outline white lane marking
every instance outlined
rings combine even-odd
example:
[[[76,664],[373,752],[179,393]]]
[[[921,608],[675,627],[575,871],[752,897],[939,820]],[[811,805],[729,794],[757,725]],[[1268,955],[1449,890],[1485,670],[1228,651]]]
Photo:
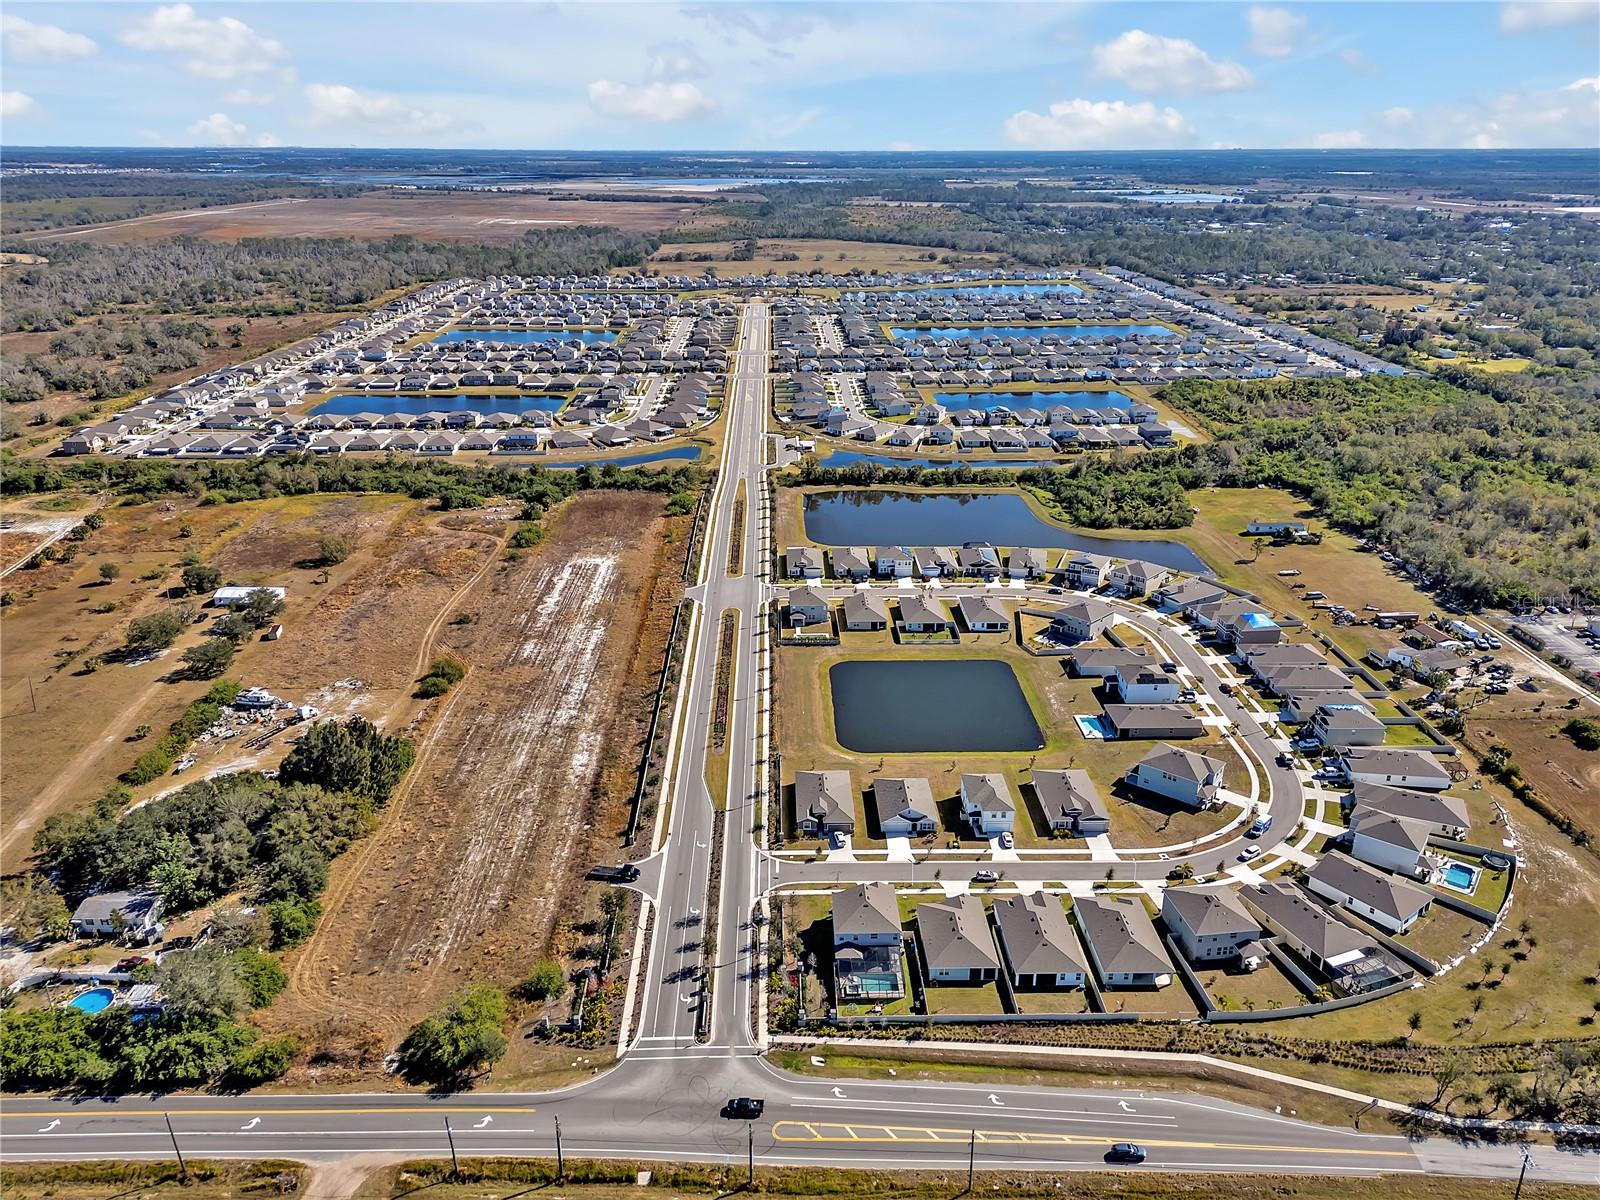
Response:
[[[46,1133],[51,1131],[60,1126],[61,1122],[59,1119],[53,1119],[49,1124],[38,1131],[40,1133]]]
[[[1124,1100],[1119,1100],[1118,1103],[1119,1106],[1124,1112],[1131,1113],[1137,1112]]]
[[[833,1097],[840,1099],[844,1099],[847,1097],[840,1087],[835,1086],[831,1089]]]
[[[991,1093],[988,1095],[988,1099],[993,1105],[1000,1106],[1004,1106],[1004,1102],[1000,1100],[996,1094]]]
[[[485,1129],[492,1123],[493,1119],[492,1115],[486,1115],[472,1128],[479,1129]]]
[[[240,1127],[241,1131],[248,1131],[253,1129],[260,1124],[261,1118],[258,1116],[250,1119],[247,1123]]]

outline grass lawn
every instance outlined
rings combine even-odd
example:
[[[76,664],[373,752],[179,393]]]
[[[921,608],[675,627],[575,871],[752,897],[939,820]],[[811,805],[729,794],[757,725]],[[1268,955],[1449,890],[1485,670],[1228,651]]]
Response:
[[[1172,1020],[1186,1020],[1198,1016],[1198,1009],[1183,985],[1174,978],[1174,982],[1162,989],[1102,989],[1102,999],[1107,1011],[1135,1013]]]
[[[1226,1011],[1253,1011],[1281,1007],[1291,1007],[1307,1002],[1306,998],[1286,975],[1270,962],[1253,972],[1231,972],[1221,968],[1197,969],[1196,973],[1216,1006]]]
[[[927,985],[925,992],[930,1015],[980,1015],[1001,1014],[1005,1012],[997,984],[990,982],[981,984],[935,983]]]
[[[1014,993],[1020,1013],[1028,1014],[1076,1014],[1090,1011],[1086,990],[1082,988],[1058,989],[1021,990]]]
[[[1441,965],[1463,953],[1484,933],[1486,927],[1480,922],[1435,903],[1426,917],[1397,939],[1401,943]]]

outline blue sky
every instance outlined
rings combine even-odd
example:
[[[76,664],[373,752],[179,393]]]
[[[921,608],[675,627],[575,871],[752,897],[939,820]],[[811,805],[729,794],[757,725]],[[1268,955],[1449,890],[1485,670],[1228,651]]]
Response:
[[[228,4],[58,3],[7,3],[0,18],[4,65],[0,140],[13,145],[275,145],[635,149],[1075,149],[1192,147],[1595,146],[1600,139],[1600,4],[1378,0],[1300,4],[1166,3],[602,3],[407,3],[394,0]]]

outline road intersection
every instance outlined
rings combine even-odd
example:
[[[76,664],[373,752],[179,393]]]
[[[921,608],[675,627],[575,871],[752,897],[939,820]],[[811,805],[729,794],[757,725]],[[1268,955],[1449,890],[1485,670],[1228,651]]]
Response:
[[[933,881],[937,862],[800,863],[766,853],[758,845],[769,802],[771,537],[765,466],[771,324],[768,306],[756,298],[745,305],[723,405],[725,446],[705,525],[704,549],[690,598],[684,674],[670,725],[658,840],[636,886],[650,901],[615,1066],[578,1086],[546,1093],[188,1096],[153,1098],[6,1097],[0,1155],[7,1161],[168,1158],[176,1145],[194,1157],[284,1157],[320,1162],[367,1154],[413,1157],[460,1154],[552,1156],[559,1119],[565,1155],[654,1161],[743,1162],[872,1168],[1083,1168],[1103,1166],[1110,1142],[1138,1141],[1151,1151],[1143,1170],[1308,1173],[1355,1176],[1428,1171],[1510,1177],[1522,1163],[1513,1148],[1402,1139],[1328,1127],[1203,1096],[907,1081],[832,1080],[784,1072],[767,1061],[760,999],[766,976],[763,905],[772,886],[877,880]],[[1302,790],[1296,772],[1276,765],[1273,736],[1243,704],[1216,696],[1259,773],[1259,788],[1275,819],[1269,847],[1288,837],[1301,818]],[[1008,882],[1103,878],[1105,862],[1021,857],[1004,865]],[[1200,651],[1148,612],[1125,613],[1200,681],[1215,677]],[[1600,1184],[1596,1159],[1538,1147],[1536,1178]],[[721,675],[726,702],[726,793],[713,796],[706,777]],[[1157,881],[1183,858],[1147,855],[1118,863],[1119,878]],[[723,1120],[718,1110],[734,1094],[764,1097],[767,1111],[753,1124]],[[1192,856],[1199,873],[1236,848],[1229,839]],[[719,669],[725,613],[735,621],[731,670]]]

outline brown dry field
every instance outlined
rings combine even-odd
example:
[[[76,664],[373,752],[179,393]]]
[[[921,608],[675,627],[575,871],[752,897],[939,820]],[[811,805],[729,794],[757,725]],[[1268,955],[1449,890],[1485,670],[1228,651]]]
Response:
[[[105,509],[106,525],[86,542],[76,561],[17,572],[5,581],[20,599],[4,610],[0,659],[0,761],[5,797],[0,867],[14,870],[28,854],[33,832],[49,812],[87,807],[142,749],[128,739],[138,725],[149,724],[157,737],[208,685],[176,677],[177,656],[201,638],[207,622],[194,626],[161,658],[138,666],[110,662],[82,675],[82,660],[118,649],[130,620],[166,606],[162,593],[177,582],[181,555],[190,551],[222,569],[224,582],[282,584],[289,592],[281,641],[245,643],[228,675],[337,715],[358,710],[390,726],[407,718],[418,652],[434,621],[475,572],[490,564],[504,520],[463,528],[459,516],[428,513],[421,502],[391,497],[310,496],[204,508],[187,501]],[[287,749],[283,738],[253,754],[235,740],[202,747],[192,773],[155,782],[140,792],[149,795],[229,765],[271,766]],[[355,545],[354,554],[327,573],[307,564],[324,534],[341,534]],[[99,581],[99,565],[109,561],[122,566],[121,576],[109,586]],[[152,581],[139,577],[156,568],[163,574]],[[358,677],[361,686],[331,686]]]
[[[1511,693],[1475,710],[1468,726],[1468,744],[1481,751],[1498,742],[1509,748],[1524,777],[1548,800],[1587,830],[1600,831],[1600,751],[1581,750],[1559,728],[1576,715],[1600,720],[1600,707],[1584,703],[1572,711],[1547,702],[1542,713],[1534,710],[1540,700],[1518,688]],[[1562,694],[1547,692],[1538,694],[1553,697]]]
[[[989,266],[999,263],[1001,255],[985,252],[961,252],[923,246],[839,240],[783,239],[759,239],[754,259],[738,260],[731,258],[738,244],[730,241],[664,244],[652,257],[651,265],[664,272],[698,272],[712,266],[722,275],[763,274],[806,274],[814,271],[843,272],[858,270],[865,272],[923,270],[940,266],[946,257],[954,259],[953,268]],[[941,261],[930,263],[923,257],[932,249]],[[778,256],[791,253],[799,258],[788,261]],[[705,261],[692,261],[696,255],[712,256]],[[679,253],[685,255],[685,262],[672,261]],[[624,273],[629,268],[619,268],[615,273]]]
[[[357,196],[322,198],[227,209],[195,209],[178,214],[166,213],[72,231],[73,238],[117,243],[189,235],[226,239],[261,237],[337,237],[376,238],[408,234],[422,239],[510,244],[529,229],[573,225],[608,225],[627,231],[651,231],[673,227],[699,211],[700,204],[635,201],[592,201],[525,193],[487,193],[465,192],[432,194],[398,191],[378,191]],[[47,240],[51,235],[30,235],[30,240]]]
[[[544,956],[568,957],[578,949],[582,923],[597,917],[599,886],[580,881],[587,865],[616,854],[671,610],[659,593],[676,591],[683,519],[664,519],[661,498],[624,492],[577,496],[549,521],[544,543],[521,559],[498,560],[440,612],[436,638],[416,662],[446,650],[468,665],[468,676],[444,698],[427,704],[411,728],[419,758],[373,835],[335,864],[316,936],[288,959],[291,987],[263,1017],[265,1024],[302,1033],[320,1083],[350,1083],[380,1068],[380,1058],[418,1017],[470,981],[515,985]],[[516,1036],[498,1077],[542,1071],[571,1055]],[[475,613],[474,622],[457,625],[443,619],[458,613]]]

